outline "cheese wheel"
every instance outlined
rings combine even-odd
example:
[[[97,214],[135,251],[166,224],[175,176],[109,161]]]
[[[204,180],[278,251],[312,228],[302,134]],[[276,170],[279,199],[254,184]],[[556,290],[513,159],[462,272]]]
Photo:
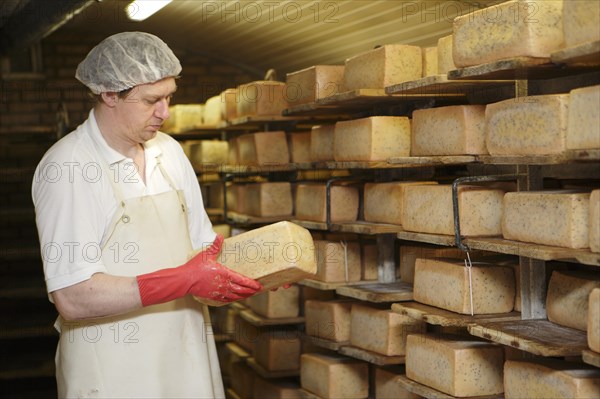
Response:
[[[570,100],[566,138],[566,145],[567,149],[600,149],[600,116],[597,110],[600,103],[600,85],[572,90],[570,93]]]
[[[195,143],[190,146],[190,161],[195,168],[200,169],[208,164],[213,165],[223,165],[227,163],[229,150],[227,141],[211,140],[202,140]]]
[[[419,302],[462,314],[471,314],[471,292],[473,304],[473,314],[484,314],[507,313],[513,311],[515,298],[515,276],[512,268],[494,265],[482,262],[474,262],[471,268],[471,277],[469,277],[469,269],[465,266],[464,261],[448,259],[420,259],[416,260],[413,290],[414,300]]]
[[[587,332],[588,310],[589,296],[593,289],[600,287],[600,276],[594,273],[554,271],[551,276],[548,288],[546,302],[546,308],[548,320],[554,323]]]
[[[437,234],[454,235],[454,221],[452,199],[452,185],[413,185],[405,187],[403,199],[403,210],[402,221],[404,230],[411,231]],[[461,235],[466,236],[492,236],[501,234],[502,201],[504,194],[503,190],[489,188],[478,186],[465,186],[459,186],[458,193],[459,211]]]
[[[279,371],[287,371],[298,370],[300,365],[301,343],[298,330],[271,330],[262,331],[259,335],[254,350],[253,354],[255,362],[267,370],[272,372]]]
[[[299,316],[299,288],[296,284],[286,289],[279,289],[275,291],[266,291],[246,299],[247,305],[256,313],[267,318],[291,318]]]
[[[410,334],[407,340],[406,367],[406,376],[410,379],[452,396],[461,397],[495,395],[503,392],[503,373],[504,351],[501,346],[477,340],[470,337],[436,334]]]
[[[286,74],[286,93],[290,106],[293,106],[315,102],[320,99],[335,95],[341,92],[341,86],[343,81],[344,69],[344,65],[317,65],[294,72]]]
[[[237,89],[233,88],[230,88],[220,93],[221,99],[221,118],[226,121],[230,121],[237,118],[237,111],[238,95]]]
[[[252,216],[262,217],[291,216],[293,209],[293,205],[291,185],[289,182],[262,182],[245,185],[245,213]]]
[[[357,55],[346,60],[343,78],[343,90],[348,91],[360,89],[383,89],[388,86],[414,80],[420,79],[422,75],[422,57],[421,48],[417,46],[398,44],[389,44],[377,48]]]
[[[207,125],[211,126],[215,126],[222,122],[221,107],[221,98],[219,94],[218,96],[214,96],[207,99],[204,105],[203,121]]]
[[[538,399],[557,398],[588,399],[597,398],[600,394],[600,370],[589,366],[578,363],[546,359],[526,361],[509,360],[505,363],[504,370],[505,399],[520,399],[525,398]]]
[[[502,218],[502,233],[505,239],[555,246],[573,248],[585,248],[589,246],[589,231],[588,227],[589,201],[590,194],[563,190],[554,191],[512,192],[506,194],[504,198],[504,210]]]
[[[516,0],[505,2],[464,15],[454,18],[453,29],[454,40],[453,53],[454,62],[457,67],[465,67],[493,62],[499,60],[517,57],[536,57],[549,58],[552,52],[559,50],[564,46],[564,39],[562,17],[563,0],[544,1],[532,0]]]
[[[425,77],[438,75],[438,50],[437,45],[433,47],[428,47],[422,48],[422,77]]]
[[[471,155],[488,154],[485,142],[485,106],[479,105],[460,105],[417,110],[413,111],[411,126],[411,156],[462,155]]]
[[[289,153],[286,135],[284,131],[275,131],[271,132],[260,132],[240,135],[238,138],[238,154],[240,164],[245,165],[280,165],[289,163]]]
[[[586,43],[600,40],[600,2],[593,0],[584,0],[570,1],[564,1],[563,10],[564,36],[566,47],[571,47]]]
[[[361,255],[360,244],[357,242],[342,242],[319,240],[314,240],[317,264],[317,272],[314,279],[325,282],[351,282],[360,281],[361,275]]]
[[[311,146],[311,132],[295,132],[288,134],[288,144],[290,156],[290,161],[293,163],[306,163],[311,162],[311,156],[310,152]]]
[[[175,105],[169,106],[169,118],[165,120],[161,128],[164,132],[177,134],[188,130],[192,130],[201,126],[204,124],[204,104],[179,104]]]
[[[331,124],[332,125],[323,125],[313,126],[311,130],[310,146],[310,157],[312,162],[330,161],[334,161],[334,135],[335,125]]]
[[[237,117],[254,116],[270,116],[274,115],[281,116],[284,109],[288,108],[286,90],[286,86],[284,82],[270,81],[254,81],[237,87],[238,94],[237,113]]]
[[[349,398],[362,399],[368,397],[369,383],[368,372],[369,368],[367,363],[337,355],[330,355],[314,353],[305,353],[301,355],[301,367],[300,378],[302,388],[322,398]]]
[[[541,155],[562,154],[566,149],[566,137],[569,108],[569,94],[560,94],[558,95],[546,95],[525,97],[517,100],[511,99],[487,105],[485,113],[486,125],[486,144],[490,155]]]
[[[302,220],[321,222],[326,222],[326,211],[327,207],[326,190],[326,185],[318,183],[308,183],[306,184],[298,184],[296,190],[295,213],[296,218]],[[331,187],[330,191],[331,215],[331,222],[337,223],[346,222],[352,222],[357,220],[359,203],[359,193],[356,187],[336,185]]]
[[[450,71],[457,69],[454,62],[453,57],[453,35],[449,35],[438,39],[437,43],[438,57],[438,64],[437,68],[438,74],[445,75]]]
[[[591,251],[596,253],[600,253],[600,190],[593,190],[590,196],[589,223],[589,234],[590,242],[589,246]]]
[[[376,116],[367,118],[345,121],[340,121],[335,124],[334,137],[334,161],[384,161],[391,157],[404,157],[410,155],[410,120],[406,117],[384,116]]]
[[[398,377],[404,374],[403,372],[381,368],[380,366],[375,369],[375,399],[389,399],[393,398],[398,399],[420,399],[422,397],[406,390],[397,382]]]
[[[589,348],[596,352],[600,352],[600,288],[594,288],[589,295],[588,308],[587,330],[587,334],[588,344]]]
[[[364,187],[364,220],[369,222],[402,225],[402,200],[405,187],[412,185],[437,184],[437,182],[387,182],[385,183],[366,183]]]
[[[361,280],[364,281],[374,280],[378,280],[378,251],[376,243],[361,243]]]
[[[253,398],[276,399],[301,399],[299,389],[300,387],[298,382],[293,379],[269,379],[257,378],[254,384],[254,393]]]
[[[352,304],[356,301],[345,299],[339,299],[337,300],[307,300],[305,303],[305,327],[308,335],[336,342],[345,342],[350,341],[351,321],[351,310]]]

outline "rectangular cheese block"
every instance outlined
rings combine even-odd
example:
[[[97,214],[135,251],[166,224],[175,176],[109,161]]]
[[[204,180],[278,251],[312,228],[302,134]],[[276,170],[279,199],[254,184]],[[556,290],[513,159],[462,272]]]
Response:
[[[493,62],[499,60],[517,57],[526,57],[549,58],[552,52],[559,50],[564,46],[564,39],[562,17],[563,1],[559,0],[548,1],[530,0],[515,0],[505,2],[455,18],[453,24],[454,45],[453,50],[453,58],[457,67],[465,67]]]
[[[223,120],[228,121],[232,120],[237,118],[237,113],[238,93],[236,88],[230,88],[220,93],[221,99],[221,116]]]
[[[288,144],[290,156],[290,161],[293,163],[306,163],[311,162],[311,132],[296,132],[288,134]]]
[[[406,376],[410,379],[452,396],[463,397],[491,395],[503,393],[503,374],[504,352],[501,346],[467,337],[436,334],[410,334],[407,339],[406,368]]]
[[[589,242],[590,250],[596,253],[600,253],[600,190],[593,190],[590,196],[589,217]]]
[[[434,76],[439,74],[438,71],[438,50],[437,45],[433,47],[428,47],[422,48],[422,77]]]
[[[203,120],[205,125],[212,126],[216,126],[222,122],[221,107],[221,96],[217,95],[207,99],[204,105],[204,109]]]
[[[352,346],[364,349],[373,352],[388,356],[403,356],[406,352],[406,338],[408,334],[424,332],[426,328],[423,322],[395,312],[389,309],[383,309],[361,304],[353,304],[351,311],[351,337],[350,341]]]
[[[320,99],[335,95],[340,92],[344,74],[344,65],[316,65],[302,70],[286,74],[286,92],[290,106],[293,106],[315,102]]]
[[[596,352],[600,352],[600,288],[594,288],[589,295],[588,308],[587,333],[588,344],[589,348]]]
[[[600,85],[576,89],[570,91],[570,101],[568,115],[568,120],[566,138],[566,145],[567,149],[600,149],[600,116],[598,112],[598,104],[600,104]]]
[[[550,191],[515,192],[507,193],[504,198],[504,210],[502,218],[502,234],[506,239],[560,247],[577,248],[585,248],[589,246],[589,234],[588,223],[590,194],[586,192],[582,193],[564,190]]]
[[[313,240],[308,230],[290,222],[284,221],[254,229],[244,233],[225,239],[217,261],[223,264],[232,270],[251,278],[256,279],[263,285],[264,290],[275,288],[311,277],[317,272],[317,267]],[[225,304],[219,301],[200,298],[195,298],[204,303],[215,306],[221,306]]]
[[[401,244],[400,249],[400,278],[402,282],[414,283],[415,263],[418,258],[428,259],[445,258],[459,259],[461,260],[466,259],[466,253],[459,249],[454,247],[444,247],[435,245],[421,244]],[[477,251],[472,251],[470,255],[472,259]]]
[[[340,121],[335,124],[334,137],[334,161],[384,161],[391,157],[404,157],[410,155],[410,120],[406,117],[384,116],[376,116],[346,121]]]
[[[364,281],[374,280],[378,280],[378,251],[376,243],[367,243],[363,242],[361,245],[361,280]]]
[[[237,117],[254,116],[272,116],[274,115],[281,116],[283,110],[288,108],[286,90],[286,86],[284,82],[270,81],[254,81],[237,87],[238,94],[237,113]]]
[[[415,185],[405,187],[403,199],[403,229],[410,231],[437,234],[454,235],[454,222],[451,185]],[[492,236],[501,234],[502,202],[504,191],[499,189],[493,189],[480,186],[465,186],[459,186],[458,193],[458,204],[461,235],[466,236]]]
[[[418,258],[416,262],[413,292],[414,300],[419,302],[462,314],[471,314],[471,291],[473,303],[473,314],[484,314],[507,313],[513,311],[515,296],[515,276],[512,268],[481,262],[473,262],[471,269],[471,277],[472,285],[470,285],[469,270],[461,260],[425,259]]]
[[[364,220],[369,222],[402,225],[402,213],[403,205],[402,200],[405,187],[412,185],[433,184],[438,184],[435,182],[388,182],[384,183],[366,183],[364,187]]]
[[[291,287],[274,291],[269,290],[253,296],[246,300],[247,305],[257,314],[269,318],[293,318],[299,316],[299,287],[296,285],[292,285]]]
[[[262,182],[249,184],[245,185],[245,206],[246,214],[259,217],[291,216],[293,211],[292,191],[290,182]]]
[[[231,374],[236,377],[230,379],[232,388],[240,399],[253,399],[254,382],[258,376],[244,361],[232,363],[231,370]]]
[[[411,156],[465,155],[474,155],[487,154],[485,139],[485,105],[459,105],[452,106],[415,110],[412,115],[411,128]]]
[[[220,182],[216,183],[206,184],[203,186],[208,188],[208,195],[207,199],[204,203],[206,208],[217,208],[222,209],[224,205],[224,190],[223,183]]]
[[[298,370],[300,365],[301,343],[299,330],[276,330],[270,329],[264,331],[259,334],[253,354],[254,358],[257,363],[268,371],[285,371]]]
[[[375,399],[420,399],[422,397],[406,390],[396,380],[405,373],[398,371],[377,367],[375,370]]]
[[[299,390],[300,386],[296,380],[291,378],[283,379],[268,379],[258,378],[254,383],[254,398],[273,399],[301,399]]]
[[[175,105],[169,106],[169,118],[165,120],[160,130],[169,133],[179,133],[197,128],[204,124],[204,104],[179,104]]]
[[[596,0],[581,0],[573,1],[565,0],[563,7],[563,19],[565,46],[570,47],[576,46],[581,44],[600,40],[600,3]]]
[[[359,242],[342,242],[319,240],[314,240],[317,264],[317,272],[314,279],[325,282],[351,282],[360,281],[361,277],[361,251]]]
[[[234,137],[229,139],[228,140],[228,164],[232,165],[236,165],[240,163],[239,156],[239,152],[238,137]]]
[[[453,35],[449,35],[438,39],[437,45],[438,59],[438,67],[437,65],[438,74],[445,75],[450,71],[457,69],[454,62],[453,57]]]
[[[300,378],[302,388],[322,398],[349,398],[362,399],[368,397],[369,385],[369,368],[367,363],[335,354],[330,355],[314,353],[310,354],[306,353],[301,355],[301,365]]]
[[[313,126],[311,130],[310,149],[310,157],[312,162],[334,161],[334,135],[335,127],[334,123],[329,125],[323,125]]]
[[[343,90],[348,91],[360,89],[384,89],[385,87],[401,83],[420,79],[422,75],[422,57],[421,48],[417,46],[398,44],[389,44],[374,49],[347,59],[345,63],[345,67],[343,79]]]
[[[548,286],[546,302],[546,308],[548,320],[557,324],[583,331],[587,331],[588,311],[589,296],[593,289],[600,287],[600,275],[596,272],[583,272],[553,271]]]
[[[486,144],[490,155],[539,155],[562,154],[566,148],[566,137],[569,108],[569,94],[559,94],[557,95],[545,95],[525,97],[517,100],[511,99],[487,105],[485,113],[486,125]]]
[[[322,222],[326,222],[327,203],[326,200],[326,185],[319,183],[308,183],[306,184],[298,184],[296,189],[295,206],[295,215],[297,219],[311,221]],[[346,222],[352,222],[357,220],[359,203],[359,193],[357,187],[337,185],[330,188],[330,201],[331,222],[337,223]]]
[[[191,145],[190,150],[190,161],[195,168],[200,169],[204,166],[211,165],[223,165],[227,164],[228,158],[228,141],[212,140],[202,140]]]
[[[284,131],[273,131],[269,132],[259,132],[240,135],[238,138],[238,151],[239,163],[243,165],[280,165],[289,163],[289,153],[286,135]]]
[[[235,329],[234,333],[232,337],[234,342],[237,344],[250,354],[253,353],[260,332],[259,328],[247,321],[238,314],[235,318]]]
[[[339,299],[337,300],[307,300],[305,303],[305,327],[308,335],[336,342],[346,342],[350,341],[351,322],[351,309],[352,305],[356,301],[345,299]]]
[[[544,359],[527,361],[509,360],[505,363],[504,372],[505,399],[520,399],[525,398],[537,399],[560,398],[585,399],[598,398],[600,394],[600,369],[579,363],[556,360]]]

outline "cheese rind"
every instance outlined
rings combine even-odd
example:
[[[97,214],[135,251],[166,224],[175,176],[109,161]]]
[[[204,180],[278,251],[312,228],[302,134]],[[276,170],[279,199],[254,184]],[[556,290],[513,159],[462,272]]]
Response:
[[[227,164],[229,147],[227,141],[209,140],[202,140],[190,145],[190,161],[195,168],[200,168],[204,165],[208,164],[219,165]]]
[[[238,96],[236,88],[230,88],[220,93],[221,99],[221,116],[222,120],[229,121],[237,118],[237,108]]]
[[[345,299],[339,300],[330,300],[326,301],[316,300],[307,300],[305,303],[305,327],[308,335],[336,342],[345,342],[350,341],[351,327],[351,308],[354,301]]]
[[[179,104],[177,105],[173,105],[169,107],[169,118],[163,123],[162,128],[164,132],[176,134],[179,133],[197,128],[204,124],[204,104]]]
[[[422,48],[422,77],[425,77],[438,75],[438,50],[437,46],[431,47]]]
[[[300,365],[301,343],[298,331],[278,330],[271,330],[269,331],[263,331],[258,337],[253,354],[257,363],[262,366],[268,371],[285,371],[298,370]]]
[[[596,352],[600,352],[600,288],[594,288],[591,292],[589,296],[588,309],[587,332],[587,336],[588,344],[589,348]]]
[[[364,187],[364,220],[369,222],[402,225],[402,200],[405,187],[411,185],[438,184],[435,182],[388,182],[386,183],[366,183]]]
[[[546,305],[548,320],[554,323],[583,331],[587,331],[588,312],[589,296],[593,289],[600,287],[600,276],[594,273],[554,271],[551,276],[548,286]]]
[[[296,190],[295,213],[296,218],[303,220],[321,222],[326,222],[326,185],[318,183],[310,184],[298,184]],[[355,222],[358,216],[359,198],[359,193],[357,187],[345,186],[332,186],[330,189],[330,198],[331,204],[330,211],[331,222]]]
[[[334,137],[335,125],[323,125],[313,126],[311,130],[310,146],[310,157],[312,162],[329,161],[334,161]]]
[[[504,210],[502,218],[502,233],[505,239],[555,246],[573,248],[585,248],[589,246],[588,216],[589,212],[589,193],[578,193],[566,191],[539,191],[537,192],[515,192],[507,193],[504,198]]]
[[[600,253],[600,190],[593,190],[590,196],[589,219],[589,234],[590,242],[589,246],[591,251],[596,253]]]
[[[244,185],[245,195],[245,202],[244,209],[246,214],[253,216],[262,217],[291,216],[293,209],[292,191],[290,182],[263,182]]]
[[[504,371],[505,399],[518,399],[527,398],[536,399],[559,398],[588,399],[597,398],[600,393],[600,370],[578,363],[543,359],[545,360],[527,361],[509,360],[505,362]]]
[[[490,155],[541,155],[562,154],[566,149],[566,138],[569,108],[569,94],[560,94],[558,95],[545,95],[525,97],[517,100],[513,99],[490,104],[486,108],[485,114],[486,124],[486,145]]]
[[[378,249],[376,243],[361,243],[361,281],[378,280]]]
[[[351,242],[345,243],[333,241],[314,240],[317,263],[317,272],[314,279],[325,282],[351,282],[360,281],[361,277],[361,255],[360,244],[357,242]]]
[[[306,163],[311,162],[311,157],[310,153],[311,145],[311,132],[305,132],[301,133],[297,132],[292,133],[288,134],[288,144],[290,156],[290,161],[293,163]]]
[[[453,55],[453,35],[449,35],[438,39],[437,47],[438,55],[437,54],[438,64],[437,69],[438,73],[442,75],[446,75],[449,71],[457,69],[454,62]]]
[[[288,107],[286,92],[286,86],[284,82],[270,81],[254,81],[237,87],[238,102],[237,105],[237,117],[252,116],[260,116],[275,115],[280,116],[283,110]]]
[[[292,285],[291,287],[274,291],[269,290],[245,299],[247,304],[256,314],[269,318],[293,318],[299,316],[299,287],[296,285]]]
[[[595,86],[575,89],[570,92],[570,100],[567,131],[566,136],[566,149],[600,149],[600,115],[597,111],[600,103],[600,85]]]
[[[384,161],[391,157],[401,157],[410,155],[410,120],[406,117],[382,116],[371,117],[347,121],[340,121],[335,124],[334,137],[334,161]]]
[[[280,165],[289,163],[289,152],[286,135],[284,131],[274,131],[272,132],[260,132],[240,135],[237,139],[238,151],[238,160],[241,165]]]
[[[330,355],[313,353],[311,354],[306,353],[301,355],[301,365],[300,378],[302,387],[322,398],[348,398],[363,399],[368,397],[368,364],[360,361],[337,355]]]
[[[375,399],[389,399],[393,398],[400,399],[420,399],[422,397],[406,390],[396,380],[403,374],[398,373],[378,367],[375,371]]]
[[[600,2],[593,0],[586,0],[570,1],[566,0],[563,6],[563,16],[565,47],[571,47],[576,46],[581,44],[600,40]]]
[[[564,40],[562,14],[563,1],[514,0],[505,2],[464,15],[455,18],[453,24],[453,34],[454,38],[453,53],[454,62],[457,67],[465,67],[493,62],[499,60],[517,57],[528,57],[549,58],[552,52],[559,50],[564,46]]]
[[[254,393],[253,398],[274,399],[301,399],[299,390],[300,386],[295,380],[291,380],[271,379],[267,380],[262,378],[257,378],[254,384]]]
[[[203,118],[204,124],[211,126],[216,126],[221,123],[222,119],[221,110],[221,96],[219,95],[207,99],[204,105],[204,109]]]
[[[479,105],[459,105],[418,110],[414,110],[411,125],[411,156],[461,155],[471,155],[488,154],[485,142],[485,106]]]
[[[341,90],[345,67],[342,65],[317,65],[302,70],[286,74],[286,92],[289,104],[293,106],[314,102],[320,99],[338,94]]]
[[[473,303],[473,314],[484,314],[507,313],[513,311],[515,298],[515,276],[512,268],[476,262],[471,267],[471,285],[469,275],[469,270],[461,260],[423,259],[416,259],[413,291],[414,299],[419,302],[462,314],[471,314],[471,291]]]

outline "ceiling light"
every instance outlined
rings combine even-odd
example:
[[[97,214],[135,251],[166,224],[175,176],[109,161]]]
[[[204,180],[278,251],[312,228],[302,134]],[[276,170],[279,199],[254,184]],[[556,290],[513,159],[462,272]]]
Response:
[[[171,2],[173,0],[135,0],[125,7],[125,11],[129,19],[136,21],[140,21],[144,20],[152,15],[157,12]]]

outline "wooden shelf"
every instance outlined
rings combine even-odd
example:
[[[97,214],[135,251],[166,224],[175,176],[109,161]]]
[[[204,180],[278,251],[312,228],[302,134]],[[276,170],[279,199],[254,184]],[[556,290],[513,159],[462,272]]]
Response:
[[[406,82],[386,87],[385,92],[391,95],[400,95],[415,96],[419,95],[440,98],[449,98],[466,99],[467,93],[476,89],[488,89],[494,87],[498,87],[514,85],[514,82],[503,80],[496,81],[466,80],[449,80],[447,75],[433,75],[418,80]]]
[[[434,389],[409,379],[405,376],[401,375],[396,378],[395,380],[401,387],[410,392],[423,397],[430,399],[453,399],[457,397],[446,394]],[[504,397],[502,393],[497,395],[470,397],[466,399],[501,399]]]
[[[382,303],[404,301],[409,301],[413,300],[413,288],[411,284],[401,281],[393,283],[369,283],[358,286],[344,286],[336,289],[336,293],[340,295],[374,303]]]
[[[337,351],[343,346],[350,346],[350,341],[339,342],[333,341],[318,337],[312,336],[306,334],[302,334],[301,338],[303,342],[317,346],[321,348]]]
[[[195,128],[186,130],[178,131],[163,131],[177,140],[198,139],[207,136],[211,137],[220,133],[216,125],[203,125]]]
[[[394,165],[404,165],[405,167],[416,166],[428,166],[451,165],[460,165],[478,162],[478,157],[471,155],[460,155],[458,156],[432,156],[422,157],[424,156],[399,157],[389,158],[387,163]]]
[[[410,232],[406,231],[402,231],[397,233],[397,238],[403,240],[419,242],[437,245],[448,246],[455,246],[455,240],[454,236],[425,233]]]
[[[236,212],[228,211],[227,216],[228,220],[234,223],[241,224],[270,224],[286,220],[290,220],[292,216],[281,216],[263,217],[259,217],[241,214]]]
[[[328,119],[332,124],[339,120],[346,119],[350,119],[352,116],[348,113],[341,110],[335,105],[322,105],[316,102],[296,105],[282,111],[282,116],[314,116],[323,117],[326,123]]]
[[[310,120],[310,117],[302,116],[293,116],[293,117],[277,115],[263,115],[261,116],[245,116],[222,122],[216,126],[217,129],[228,130],[262,129],[266,124],[275,125],[279,125],[283,126],[288,125],[291,123]]]
[[[0,126],[0,136],[5,135],[7,136],[12,135],[24,135],[28,134],[35,135],[49,135],[51,134],[56,135],[58,130],[53,126],[27,125],[21,125],[17,126]]]
[[[257,327],[271,326],[288,325],[301,324],[305,321],[304,317],[282,318],[268,318],[257,314],[249,309],[240,311],[240,316],[245,320],[251,324]]]
[[[520,156],[500,156],[484,155],[478,156],[478,160],[485,164],[508,165],[551,165],[571,163],[582,162],[596,162],[600,161],[600,149],[592,149],[588,150],[569,150],[561,154],[530,156],[532,155]]]
[[[415,302],[392,303],[391,309],[395,312],[405,315],[417,320],[421,320],[429,324],[442,326],[459,327],[464,327],[483,322],[493,322],[516,321],[521,320],[521,314],[517,312],[502,314],[475,315],[473,316],[460,314],[431,306]]]
[[[241,359],[246,359],[250,357],[250,353],[249,353],[243,348],[241,346],[234,342],[229,342],[225,344],[226,349],[230,352],[237,357]]]
[[[577,65],[592,66],[600,66],[600,41],[593,41],[591,42],[583,43],[579,45],[557,51],[551,54],[551,59],[553,63],[579,66]]]
[[[300,369],[292,370],[274,371],[270,371],[264,368],[264,367],[257,363],[255,359],[251,357],[247,359],[247,363],[257,374],[266,379],[282,378],[291,377],[297,377],[300,373]]]
[[[360,281],[356,282],[338,282],[334,283],[324,282],[316,280],[310,279],[305,279],[298,282],[298,284],[313,288],[320,290],[327,291],[336,290],[341,287],[346,286],[354,286],[358,285],[367,284],[371,282]]]
[[[227,388],[225,393],[226,395],[226,399],[243,399],[231,388]]]
[[[301,399],[324,399],[304,389],[300,388],[299,390],[298,388],[298,393]]]
[[[393,234],[402,231],[402,227],[397,225],[365,222],[361,221],[350,223],[336,223],[331,225],[329,231],[341,232],[367,235],[388,234]],[[292,222],[310,230],[328,230],[327,224],[323,222],[317,222],[292,219]]]
[[[397,103],[400,97],[393,96],[386,93],[385,89],[358,89],[340,93],[320,99],[316,103],[320,106],[335,106],[342,110],[347,110],[366,109],[371,107],[393,103]]]
[[[404,364],[405,362],[405,356],[388,356],[369,351],[364,349],[351,346],[343,346],[337,351],[341,354],[352,357],[356,359],[362,360],[375,365],[382,366]]]
[[[468,326],[469,334],[504,345],[510,346],[526,352],[541,356],[552,357],[581,356],[583,350],[587,349],[587,336],[585,332],[557,325],[545,319],[539,320],[527,320],[499,322],[480,323]]]
[[[597,353],[589,349],[586,349],[582,351],[582,360],[586,363],[600,368],[600,353]]]
[[[219,168],[219,172],[231,174],[238,174],[261,173],[284,172],[289,172],[297,170],[297,167],[293,164],[276,164],[254,165],[245,165],[239,164],[237,165],[223,165]]]

